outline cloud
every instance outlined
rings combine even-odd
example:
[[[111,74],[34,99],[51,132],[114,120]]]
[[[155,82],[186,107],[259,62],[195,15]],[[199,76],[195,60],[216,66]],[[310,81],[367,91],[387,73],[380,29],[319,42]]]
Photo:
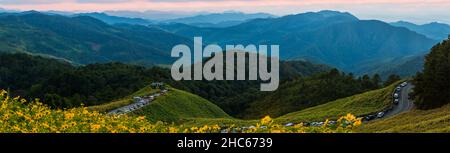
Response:
[[[97,3],[102,4],[113,3],[117,3],[130,2],[130,0],[76,0],[76,2],[81,3]]]
[[[13,5],[30,4],[47,4],[58,3],[62,1],[60,0],[0,0],[0,4],[7,5]]]

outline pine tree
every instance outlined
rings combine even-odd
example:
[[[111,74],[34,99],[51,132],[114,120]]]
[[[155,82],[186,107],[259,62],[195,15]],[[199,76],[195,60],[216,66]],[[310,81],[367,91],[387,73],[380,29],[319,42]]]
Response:
[[[439,107],[446,104],[450,103],[450,41],[447,40],[433,47],[429,55],[427,55],[424,67],[423,73],[417,74],[414,80],[415,87],[413,95],[416,104],[418,108],[425,109],[429,109]]]
[[[400,76],[395,74],[391,74],[388,78],[384,83],[383,86],[385,86],[385,87],[390,85],[396,82],[401,80],[401,77]]]

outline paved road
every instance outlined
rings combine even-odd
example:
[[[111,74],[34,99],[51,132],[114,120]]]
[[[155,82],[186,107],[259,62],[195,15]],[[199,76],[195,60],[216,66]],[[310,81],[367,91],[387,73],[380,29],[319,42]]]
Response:
[[[161,90],[163,91],[154,94],[150,96],[138,97],[133,97],[133,99],[134,103],[115,109],[109,112],[108,114],[126,114],[134,111],[144,107],[148,105],[158,97],[167,93],[170,90]]]
[[[410,83],[408,85],[402,88],[400,95],[400,100],[398,105],[394,105],[393,109],[391,111],[387,112],[385,116],[382,118],[385,118],[397,115],[401,113],[409,111],[413,109],[414,105],[413,101],[409,99],[409,94],[412,90],[414,86]]]

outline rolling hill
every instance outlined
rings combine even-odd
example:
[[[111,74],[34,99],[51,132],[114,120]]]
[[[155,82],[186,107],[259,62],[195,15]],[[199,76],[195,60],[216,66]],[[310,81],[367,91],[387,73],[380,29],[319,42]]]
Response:
[[[387,23],[374,20],[360,20],[354,16],[348,13],[329,11],[323,11],[319,12],[312,12],[294,15],[290,15],[277,18],[257,19],[234,26],[225,28],[200,28],[182,24],[160,25],[161,28],[186,37],[203,36],[204,41],[211,43],[226,44],[276,44],[280,45],[280,55],[282,59],[306,59],[313,62],[326,64],[338,68],[347,72],[352,72],[358,69],[361,64],[371,61],[371,62],[408,55],[423,53],[427,52],[437,41],[416,33],[405,28],[391,26]]]
[[[360,94],[354,95],[349,97],[343,98],[320,105],[284,115],[277,118],[277,122],[281,122],[285,123],[290,122],[314,122],[321,121],[325,119],[336,119],[340,116],[346,115],[348,112],[357,116],[365,115],[381,111],[391,106],[392,98],[392,93],[397,84],[390,85],[391,86],[381,89],[370,91]]]
[[[139,110],[136,110],[130,114],[135,115],[144,116],[151,121],[177,122],[181,122],[185,120],[197,118],[202,118],[206,119],[211,118],[220,118],[225,119],[232,118],[216,105],[203,98],[185,91],[180,90],[171,88],[169,92],[165,95],[161,96],[157,98],[148,105]],[[148,87],[146,87],[131,95],[114,102],[109,103],[97,106],[90,107],[90,109],[99,111],[104,112],[130,104],[134,101],[131,99],[135,96],[142,96],[149,95],[159,91]]]
[[[324,121],[328,119],[334,120],[349,113],[353,114],[357,116],[371,114],[384,110],[387,108],[391,107],[392,100],[391,96],[394,89],[398,83],[394,83],[394,84],[385,88],[369,91],[364,93],[358,94],[328,102],[323,104],[287,114],[274,118],[274,122],[282,124],[289,123],[314,122]],[[214,124],[223,125],[228,125],[233,124],[239,126],[249,126],[254,125],[260,121],[256,120],[247,120],[231,118],[214,118],[206,119],[199,118],[195,119],[190,119],[183,122],[184,125],[216,125]],[[360,130],[362,131],[365,129],[361,128]]]
[[[320,73],[306,77],[300,78],[285,82],[281,84],[278,90],[256,98],[250,102],[249,107],[239,114],[244,118],[251,119],[260,118],[266,115],[269,115],[273,117],[278,117],[285,114],[305,109],[326,103],[337,99],[346,97],[361,93],[378,88],[380,82],[376,83],[372,82],[373,78],[359,78],[355,79],[352,75],[342,73],[336,70],[330,70],[332,71]]]
[[[373,133],[446,133],[450,132],[450,105],[447,105],[440,108],[429,110],[415,110],[408,112],[389,118],[372,122],[365,124],[357,129],[356,132]]]

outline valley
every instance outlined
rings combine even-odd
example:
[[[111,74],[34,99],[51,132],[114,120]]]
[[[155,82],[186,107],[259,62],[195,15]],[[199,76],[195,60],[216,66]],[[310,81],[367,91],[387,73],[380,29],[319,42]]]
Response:
[[[80,116],[95,116],[89,126],[90,131],[113,131],[118,130],[136,132],[191,133],[290,132],[296,133],[329,131],[338,133],[357,132],[448,132],[448,98],[450,87],[447,82],[450,68],[448,60],[449,43],[445,36],[449,34],[447,25],[435,23],[420,25],[404,22],[389,23],[377,20],[363,20],[349,13],[325,10],[277,17],[269,14],[223,13],[159,20],[115,16],[105,13],[79,13],[67,15],[36,11],[0,13],[0,89],[4,89],[1,96],[3,114],[8,114],[6,121],[13,115],[14,122],[22,121],[23,113],[15,114],[8,110],[18,110],[31,114],[29,107],[39,108],[49,115],[58,116],[71,121],[74,113]],[[195,36],[203,36],[203,44],[234,45],[241,44],[280,45],[279,88],[273,92],[261,91],[259,87],[270,79],[235,80],[180,80],[172,78],[169,67],[176,59],[171,54],[172,47],[181,44],[191,49],[196,45]],[[80,132],[76,120],[70,123],[74,129],[66,128],[66,121],[54,121],[56,128],[40,129],[54,132],[63,127],[68,132]],[[199,59],[205,64],[213,57]],[[101,121],[109,121],[108,125],[96,125]],[[160,87],[153,87],[155,83],[165,84]],[[50,119],[42,120],[40,115],[35,119],[46,122]],[[214,68],[214,73],[225,68]],[[399,85],[407,80],[407,86]],[[116,121],[122,121],[127,127]],[[11,121],[6,126],[13,126]]]

